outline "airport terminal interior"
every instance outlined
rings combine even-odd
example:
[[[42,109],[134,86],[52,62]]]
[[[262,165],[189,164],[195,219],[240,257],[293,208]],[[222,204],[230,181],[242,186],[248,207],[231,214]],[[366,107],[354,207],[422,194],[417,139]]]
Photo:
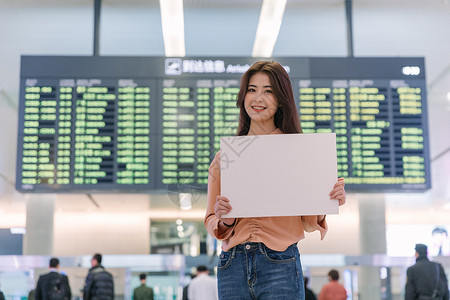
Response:
[[[449,231],[450,217],[450,2],[446,0],[159,0],[0,0],[0,288],[7,300],[26,299],[40,275],[47,272],[49,258],[60,258],[60,270],[68,275],[74,299],[82,299],[81,291],[94,253],[103,253],[103,264],[114,276],[116,299],[132,299],[133,289],[139,285],[139,274],[144,272],[157,300],[182,299],[182,293],[197,265],[206,265],[214,278],[221,244],[207,233],[204,224],[208,167],[220,145],[219,138],[234,135],[239,111],[235,105],[240,76],[252,62],[262,59],[278,60],[290,73],[304,133],[336,133],[338,173],[348,184],[347,203],[326,217],[330,229],[322,241],[318,232],[309,233],[298,243],[304,275],[310,277],[309,286],[317,295],[327,280],[329,269],[338,269],[349,299],[404,299],[407,268],[415,263],[414,247],[418,242],[428,245],[430,260],[441,262],[449,279],[450,269]],[[333,93],[334,122],[322,123],[327,107],[318,105],[311,111],[307,104],[328,98]],[[387,98],[397,100],[405,110],[395,115],[392,103],[378,110],[364,105],[374,99],[376,107]],[[177,172],[171,160],[173,151],[197,168]],[[392,157],[398,146],[411,156]],[[110,129],[102,117],[119,119]],[[100,113],[115,106],[117,101],[117,114]],[[374,157],[382,147],[386,147],[385,156]],[[59,109],[52,120],[53,102]],[[442,232],[440,241],[434,233],[437,227]],[[407,124],[396,132],[393,124]],[[368,125],[361,133],[355,124]],[[382,122],[384,108],[389,121]],[[192,116],[184,112],[195,106]],[[104,165],[113,165],[109,171],[103,171]],[[92,146],[80,150],[81,143]],[[401,132],[401,141],[393,143]]]

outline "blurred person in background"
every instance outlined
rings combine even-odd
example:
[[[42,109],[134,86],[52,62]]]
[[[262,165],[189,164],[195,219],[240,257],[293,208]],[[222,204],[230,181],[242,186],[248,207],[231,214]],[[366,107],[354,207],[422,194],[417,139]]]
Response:
[[[315,294],[314,293],[310,288],[309,290],[308,286],[309,278],[305,276],[302,278],[304,278],[305,294],[305,300],[315,300],[317,299]]]
[[[329,283],[328,283],[323,286],[318,298],[320,300],[346,300],[347,298],[347,293],[345,288],[342,284],[338,283],[339,277],[339,272],[333,269],[329,271],[328,275]]]
[[[147,274],[143,273],[139,275],[141,284],[140,286],[134,289],[133,296],[133,300],[154,300],[154,294],[153,289],[147,286],[146,283],[146,275]]]
[[[27,300],[35,300],[35,289],[34,289],[30,290],[30,291],[28,295]]]
[[[184,285],[183,291],[182,300],[187,300],[189,299],[188,295],[188,291],[190,283],[190,281],[185,287]],[[190,274],[190,280],[194,279],[196,276],[196,274]]]
[[[49,273],[40,276],[36,286],[34,298],[37,300],[71,300],[71,291],[67,275],[60,274],[59,269],[59,259],[55,258],[51,258],[49,264]]]
[[[112,275],[102,266],[102,255],[98,253],[95,253],[91,260],[91,264],[92,266],[86,278],[84,287],[83,292],[83,300],[114,300],[114,283]]]
[[[217,300],[218,298],[217,281],[209,276],[209,271],[205,265],[201,265],[197,267],[197,274],[195,278],[191,280],[188,290],[188,300]]]
[[[433,299],[449,300],[449,293],[446,276],[442,266],[438,263],[430,262],[427,256],[427,246],[423,244],[416,244],[415,249],[416,264],[407,269],[407,280],[405,288],[405,300],[435,300]]]
[[[5,298],[4,294],[1,289],[1,283],[0,286],[0,300],[5,300]]]

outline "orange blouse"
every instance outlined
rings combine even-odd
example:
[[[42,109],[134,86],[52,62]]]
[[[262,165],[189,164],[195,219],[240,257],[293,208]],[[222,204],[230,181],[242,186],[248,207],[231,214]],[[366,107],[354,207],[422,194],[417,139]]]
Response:
[[[210,235],[222,241],[222,250],[226,251],[239,244],[246,242],[261,242],[271,249],[277,251],[283,251],[292,244],[304,238],[304,231],[311,232],[319,229],[322,240],[327,232],[328,227],[325,219],[318,223],[317,216],[295,216],[273,217],[262,217],[240,218],[237,219],[234,226],[222,231],[219,228],[220,219],[215,216],[214,207],[216,201],[216,197],[220,195],[221,189],[220,185],[221,181],[220,176],[220,150],[215,157],[209,168],[208,188],[207,199],[207,208],[204,223],[206,228]],[[281,130],[277,129],[271,134],[282,134]]]

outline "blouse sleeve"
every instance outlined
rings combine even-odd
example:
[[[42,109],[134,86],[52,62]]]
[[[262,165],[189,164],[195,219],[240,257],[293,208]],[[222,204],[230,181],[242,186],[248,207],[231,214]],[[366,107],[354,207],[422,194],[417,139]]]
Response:
[[[209,168],[208,182],[207,201],[207,206],[204,224],[209,234],[216,239],[223,240],[228,239],[232,235],[234,227],[227,228],[227,230],[223,231],[219,231],[219,223],[220,219],[215,216],[214,207],[216,202],[216,198],[220,193],[220,184],[221,180],[220,175],[220,150],[215,156]]]
[[[312,232],[316,230],[320,231],[321,239],[322,241],[327,233],[328,227],[326,220],[326,215],[325,217],[321,222],[317,222],[317,216],[313,215],[314,216],[302,216],[301,219],[303,227],[306,232]]]

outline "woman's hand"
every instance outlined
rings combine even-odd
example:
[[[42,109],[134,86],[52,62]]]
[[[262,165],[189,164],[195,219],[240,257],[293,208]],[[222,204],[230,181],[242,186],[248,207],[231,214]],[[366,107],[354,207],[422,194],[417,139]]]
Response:
[[[345,204],[346,200],[346,193],[344,187],[345,185],[344,178],[338,178],[338,181],[334,186],[331,192],[329,193],[330,199],[334,199],[339,201],[339,206]]]
[[[216,202],[214,208],[214,210],[216,217],[222,221],[222,223],[229,225],[233,224],[234,220],[236,219],[232,218],[222,218],[222,215],[227,214],[231,211],[232,208],[230,204],[229,205],[229,200],[225,197],[220,195],[216,197]]]

